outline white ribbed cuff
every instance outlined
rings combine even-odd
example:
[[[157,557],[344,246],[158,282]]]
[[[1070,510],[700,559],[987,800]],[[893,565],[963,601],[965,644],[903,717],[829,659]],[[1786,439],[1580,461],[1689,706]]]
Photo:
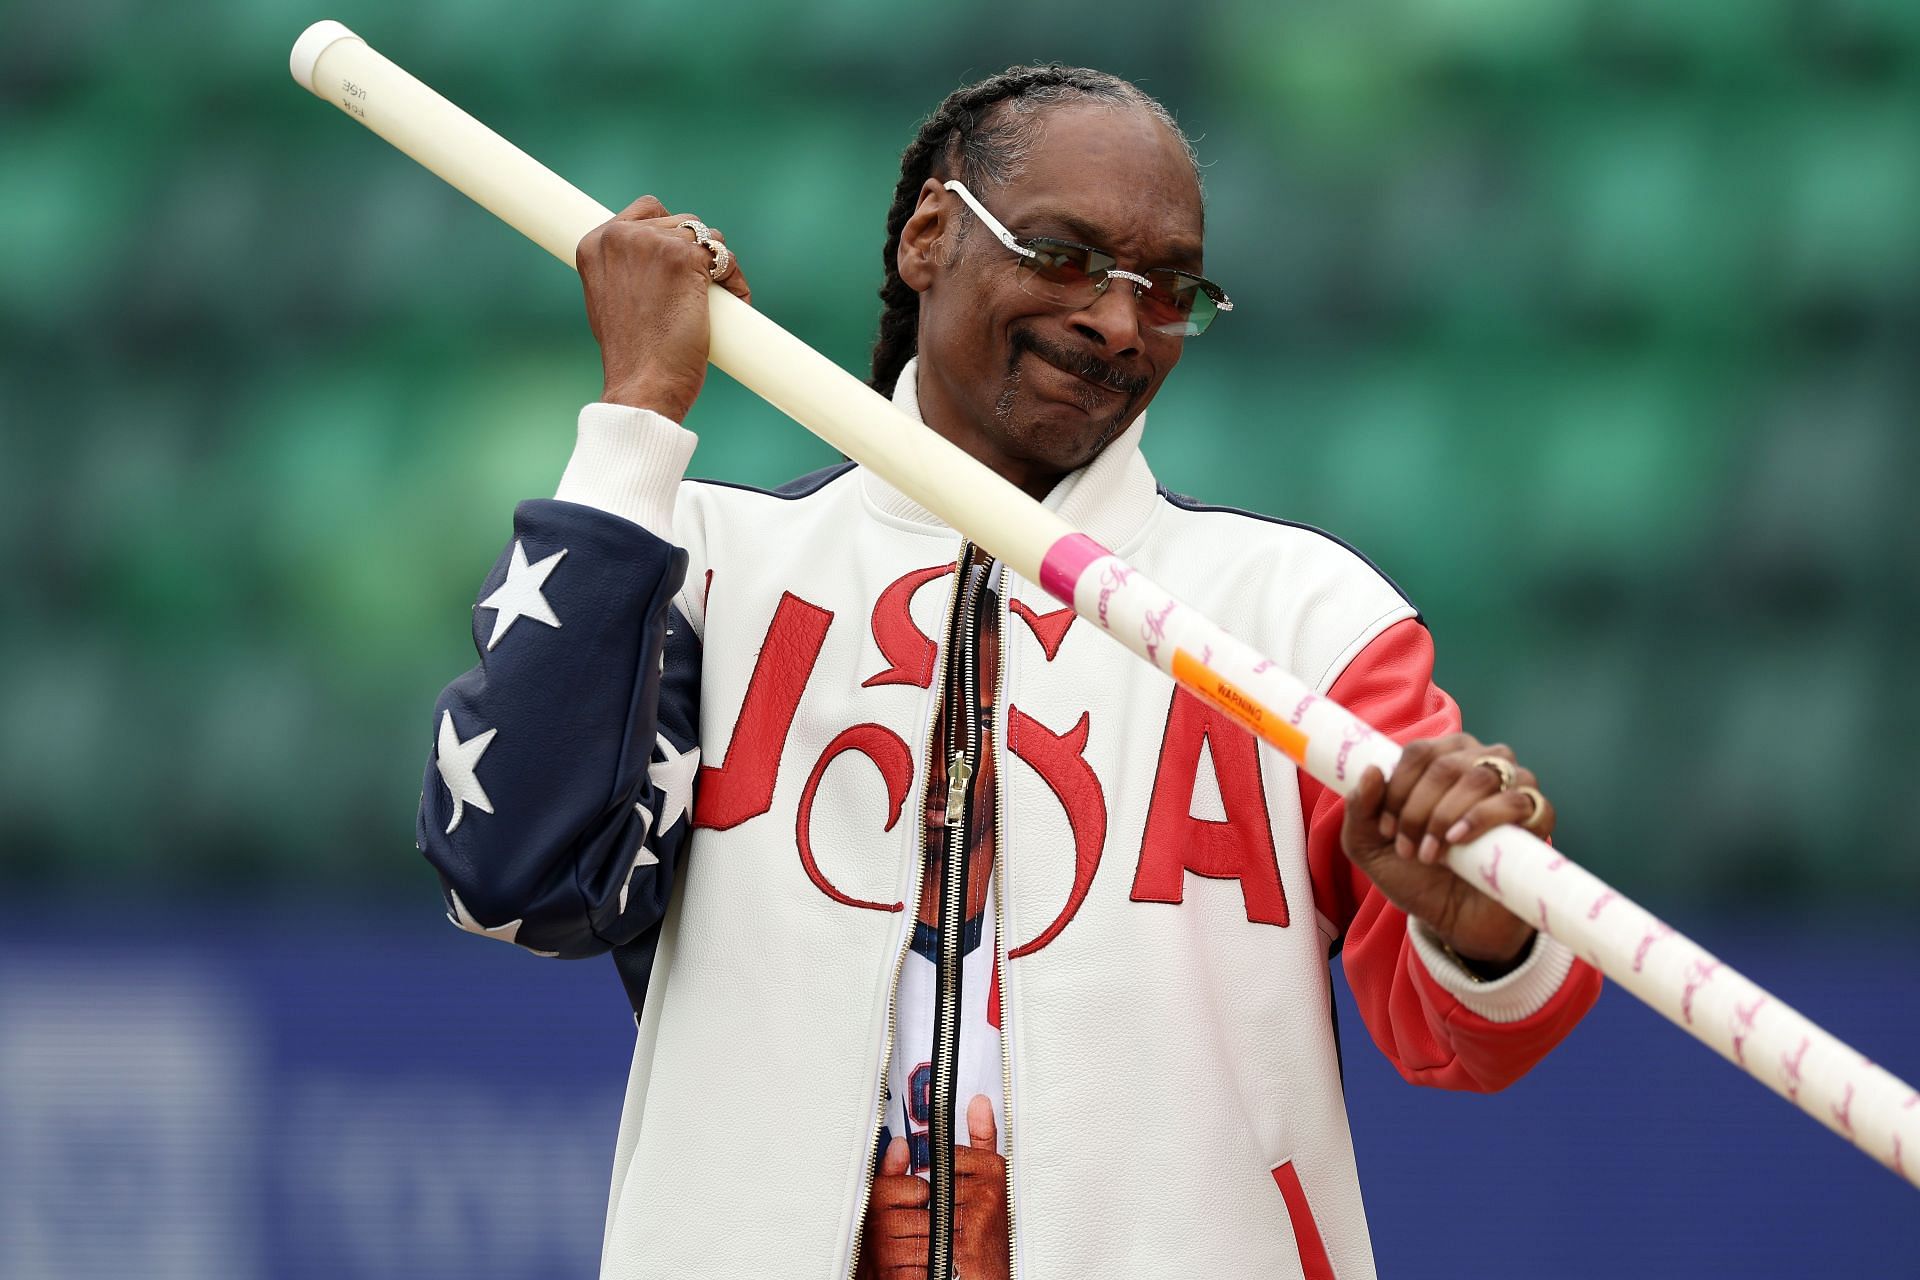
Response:
[[[1445,954],[1438,939],[1422,921],[1409,919],[1409,934],[1415,950],[1433,979],[1470,1011],[1494,1023],[1513,1023],[1531,1016],[1545,1006],[1568,976],[1574,957],[1570,949],[1543,933],[1536,935],[1528,958],[1511,972],[1491,981],[1478,980]]]
[[[591,506],[630,520],[671,542],[675,496],[697,442],[697,436],[656,411],[597,401],[585,406],[579,413],[576,444],[554,497],[559,500]]]

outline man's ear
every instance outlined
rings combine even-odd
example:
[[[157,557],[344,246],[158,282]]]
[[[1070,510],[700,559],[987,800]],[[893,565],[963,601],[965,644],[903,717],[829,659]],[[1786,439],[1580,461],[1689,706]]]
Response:
[[[954,228],[950,216],[954,202],[943,198],[947,195],[940,179],[930,177],[922,184],[915,209],[902,229],[896,260],[896,267],[903,282],[916,292],[925,292],[932,284],[937,272],[950,258],[950,234]]]

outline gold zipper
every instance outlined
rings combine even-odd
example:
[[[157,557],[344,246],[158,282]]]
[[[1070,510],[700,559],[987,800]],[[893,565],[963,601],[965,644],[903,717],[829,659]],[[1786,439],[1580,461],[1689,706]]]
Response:
[[[940,953],[937,962],[930,1128],[931,1155],[930,1262],[932,1280],[953,1280],[956,1127],[956,1089],[961,1016],[960,988],[971,816],[966,784],[976,771],[971,761],[980,746],[979,704],[978,607],[991,571],[991,560],[976,577],[971,542],[962,552],[963,592],[950,625],[951,641],[945,679],[957,702],[946,707],[947,748],[955,748],[949,762],[946,854],[941,873],[939,912]]]
[[[946,811],[950,815],[956,813],[965,801],[967,785],[974,771],[964,752],[954,754],[949,763],[948,772],[949,782],[947,800],[948,807]]]
[[[884,1119],[897,1013],[898,984],[905,957],[912,945],[913,929],[924,888],[925,844],[925,819],[923,807],[915,817],[915,824],[920,834],[916,844],[919,854],[913,874],[914,887],[902,943],[897,951],[888,990],[888,1000],[883,1049],[873,1122],[868,1129],[875,1138]],[[855,1219],[855,1236],[850,1255],[848,1280],[855,1280],[864,1238],[865,1216],[870,1205],[878,1158],[885,1153],[870,1150],[865,1166],[863,1188]],[[965,579],[965,561],[971,556],[971,544],[963,541],[943,635],[950,632],[952,615],[958,604]],[[934,693],[935,703],[928,716],[925,751],[921,760],[930,760],[936,746],[934,739],[939,720],[939,708],[945,692],[944,683]]]

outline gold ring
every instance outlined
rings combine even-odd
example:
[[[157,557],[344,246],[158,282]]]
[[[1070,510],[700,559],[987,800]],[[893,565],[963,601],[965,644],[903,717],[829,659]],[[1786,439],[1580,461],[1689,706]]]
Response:
[[[1545,813],[1547,803],[1543,794],[1534,786],[1521,786],[1513,788],[1514,794],[1526,796],[1531,802],[1533,807],[1529,816],[1519,825],[1530,831],[1534,829],[1533,824]]]
[[[1494,771],[1500,780],[1499,791],[1507,791],[1513,789],[1517,779],[1517,774],[1513,764],[1503,758],[1489,754],[1477,758],[1470,767],[1486,766]]]

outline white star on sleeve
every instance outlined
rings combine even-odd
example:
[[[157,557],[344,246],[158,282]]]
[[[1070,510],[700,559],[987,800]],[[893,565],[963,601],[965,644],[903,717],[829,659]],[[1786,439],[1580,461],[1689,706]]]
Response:
[[[461,929],[482,936],[493,938],[517,945],[517,935],[524,922],[522,918],[491,928],[481,925],[458,896],[457,892],[449,887],[448,892],[454,908],[447,918]],[[550,958],[555,957],[560,953],[539,951],[530,947],[522,947],[534,954]]]
[[[487,646],[489,652],[520,617],[528,617],[557,629],[562,625],[540,589],[567,551],[563,549],[529,565],[522,542],[515,540],[507,576],[501,586],[474,607],[495,609],[497,613],[492,633]]]
[[[630,885],[634,874],[642,866],[659,866],[659,859],[649,847],[646,842],[651,826],[652,813],[643,805],[636,803],[635,809],[640,819],[641,827],[638,846],[622,883],[618,903],[618,910],[623,916],[627,909]]]
[[[493,814],[493,806],[476,776],[477,764],[498,730],[490,729],[464,742],[460,740],[449,711],[443,711],[435,763],[453,801],[453,812],[445,833],[450,835],[461,822],[467,803],[486,813]]]
[[[664,835],[690,808],[695,777],[699,765],[700,753],[697,745],[684,752],[677,751],[664,735],[657,735],[657,748],[664,758],[653,761],[649,766],[649,779],[664,797],[656,830]]]

